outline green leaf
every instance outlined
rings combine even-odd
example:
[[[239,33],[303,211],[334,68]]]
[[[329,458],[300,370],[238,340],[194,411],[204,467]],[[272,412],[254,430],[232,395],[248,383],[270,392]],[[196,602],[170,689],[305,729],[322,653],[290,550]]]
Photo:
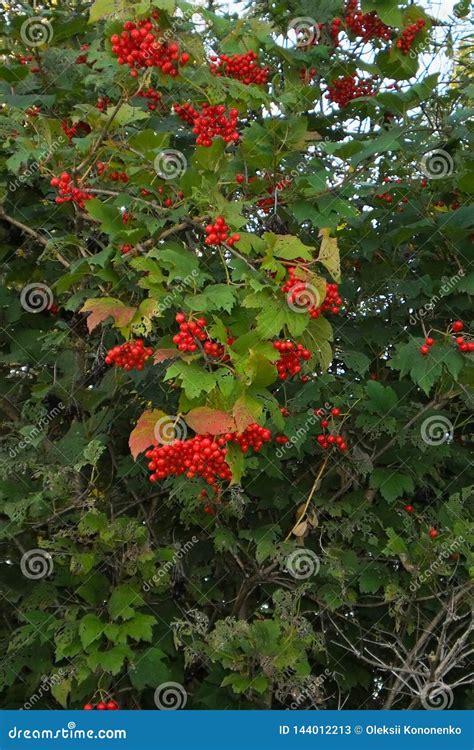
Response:
[[[79,624],[79,635],[84,649],[86,649],[89,645],[100,637],[104,630],[104,624],[95,614],[88,614],[83,617]]]
[[[129,647],[125,645],[117,645],[106,651],[92,653],[87,658],[87,663],[91,670],[95,671],[100,668],[102,670],[112,675],[118,674],[121,670],[124,664],[125,659],[132,659],[133,653]]]
[[[198,397],[203,393],[210,393],[216,385],[217,377],[215,372],[209,372],[205,370],[200,366],[194,363],[188,363],[181,361],[175,363],[167,369],[164,380],[167,381],[177,379],[182,387],[185,394],[189,399],[194,399]]]
[[[132,684],[137,690],[141,690],[146,687],[151,687],[156,688],[156,686],[170,679],[170,672],[166,662],[167,656],[163,651],[156,647],[152,647],[141,653],[135,652],[128,671],[128,675]]]
[[[135,613],[135,609],[143,605],[143,601],[139,589],[128,584],[119,585],[113,592],[108,603],[108,610],[110,615],[113,620],[120,618],[127,620],[131,618]]]
[[[383,415],[389,414],[398,403],[398,399],[394,390],[389,386],[384,386],[380,383],[375,381],[369,381],[366,386],[366,391],[369,399],[366,404],[366,408],[373,412]]]
[[[414,490],[414,483],[411,476],[388,468],[378,468],[373,471],[370,480],[370,486],[375,489],[378,489],[384,499],[391,503],[405,494],[411,494]]]

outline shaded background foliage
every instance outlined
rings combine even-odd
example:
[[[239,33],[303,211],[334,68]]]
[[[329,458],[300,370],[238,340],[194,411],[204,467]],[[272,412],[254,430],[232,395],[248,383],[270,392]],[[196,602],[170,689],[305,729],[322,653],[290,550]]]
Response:
[[[467,341],[473,292],[470,127],[463,2],[457,5],[455,24],[438,25],[427,9],[390,1],[361,3],[393,28],[392,39],[366,42],[345,31],[335,49],[329,31],[332,18],[345,16],[341,2],[250,4],[240,16],[171,0],[137,3],[96,1],[92,6],[58,2],[35,9],[52,24],[53,36],[43,46],[26,45],[20,29],[33,12],[12,4],[3,19],[0,208],[2,269],[0,587],[2,603],[0,687],[3,707],[49,708],[114,698],[125,708],[154,708],[154,689],[172,680],[185,687],[188,708],[416,708],[423,704],[427,687],[442,682],[455,708],[468,706],[469,564],[472,425],[472,355],[459,350],[447,326],[462,319]],[[179,477],[150,485],[143,451],[134,462],[128,443],[130,433],[145,410],[180,416],[201,405],[231,412],[237,401],[275,435],[287,435],[288,445],[270,442],[259,454],[232,452],[233,483],[203,502],[203,481]],[[178,310],[207,315],[213,338],[225,344],[228,328],[235,338],[229,368],[196,359],[163,361],[128,374],[104,364],[107,349],[141,333],[154,349],[170,348]],[[158,8],[161,24],[192,58],[175,80],[154,70],[134,80],[112,55],[109,38],[126,20],[146,17]],[[303,255],[322,279],[337,281],[340,255],[342,313],[317,318],[291,311],[281,288],[288,264]],[[220,138],[209,148],[196,146],[192,132],[172,112],[173,103],[224,103],[239,110],[240,142],[226,147]],[[271,72],[267,86],[248,85],[209,74],[210,53],[240,53],[253,48]],[[267,341],[287,337],[304,342],[314,354],[300,378],[279,382]],[[329,104],[325,93],[336,78],[353,73],[379,76],[374,96],[359,98],[342,108]],[[83,206],[55,203],[50,180],[65,169],[83,180],[95,197]],[[338,407],[348,452],[322,451],[315,438],[323,431],[314,409]],[[219,214],[243,237],[234,250],[203,245],[203,227]],[[289,22],[304,15],[324,24],[318,43],[305,48],[285,39]],[[153,162],[166,147],[180,151],[186,166],[172,181],[159,178]],[[394,46],[402,28],[421,16],[427,25],[408,56]],[[44,284],[53,297],[39,313],[26,310],[22,290]],[[37,580],[24,575],[24,553],[40,548],[47,573]],[[291,575],[288,556],[309,550],[310,576]],[[85,312],[106,297],[114,299],[92,332]],[[96,172],[98,160],[130,177],[127,184],[109,182]],[[135,93],[151,84],[162,94],[155,112]],[[448,67],[437,74],[426,64],[443,46]],[[115,321],[120,304],[136,310],[130,327]],[[442,180],[429,164],[434,149],[444,153]],[[426,358],[418,350],[431,333],[436,342]],[[314,263],[323,242],[330,251],[326,263]],[[78,128],[70,140],[61,123]],[[111,101],[102,112],[96,103],[106,96]]]

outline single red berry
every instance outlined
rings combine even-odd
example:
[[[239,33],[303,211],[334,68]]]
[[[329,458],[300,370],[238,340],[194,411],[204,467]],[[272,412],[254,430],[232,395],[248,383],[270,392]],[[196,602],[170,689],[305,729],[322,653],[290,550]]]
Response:
[[[119,708],[118,704],[115,701],[111,700],[107,702],[106,706],[107,710],[118,710]]]
[[[331,412],[332,416],[337,417],[340,415],[340,409],[336,407],[335,407],[331,409]]]
[[[243,174],[237,174],[235,179],[238,184],[242,184],[245,180],[245,178]]]
[[[98,703],[96,707],[98,711],[99,710],[106,710],[107,708],[106,704],[102,701]]]
[[[429,352],[429,347],[425,345],[424,345],[420,347],[420,353],[424,356],[426,356]]]
[[[439,532],[437,529],[433,528],[431,528],[429,532],[429,536],[433,539],[434,539],[439,536]]]
[[[435,343],[435,340],[433,338],[429,337],[425,339],[425,344],[430,347]]]
[[[93,710],[94,708],[93,704],[87,703],[83,706],[83,710]]]
[[[463,330],[464,326],[463,322],[459,320],[458,320],[454,322],[453,322],[451,327],[453,332],[459,332]]]
[[[404,506],[404,510],[408,513],[412,513],[414,510],[414,506],[410,504],[408,504]]]

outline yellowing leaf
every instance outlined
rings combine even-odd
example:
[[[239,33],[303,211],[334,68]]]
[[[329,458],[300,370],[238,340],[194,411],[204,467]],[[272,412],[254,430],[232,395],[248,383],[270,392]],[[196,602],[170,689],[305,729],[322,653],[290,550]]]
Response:
[[[130,323],[136,311],[136,308],[126,306],[119,300],[112,298],[87,299],[80,312],[89,314],[87,321],[87,326],[90,333],[101,323],[111,316],[117,328],[126,328]]]
[[[158,409],[151,409],[142,413],[129,437],[129,447],[132,455],[135,461],[138,454],[142,453],[150,447],[158,444],[158,440],[155,434],[156,427],[158,421],[166,416],[164,412]]]
[[[340,282],[341,280],[340,257],[337,239],[329,236],[331,230],[327,229],[321,229],[319,235],[322,239],[320,250],[317,260],[324,265],[332,277],[336,282]]]

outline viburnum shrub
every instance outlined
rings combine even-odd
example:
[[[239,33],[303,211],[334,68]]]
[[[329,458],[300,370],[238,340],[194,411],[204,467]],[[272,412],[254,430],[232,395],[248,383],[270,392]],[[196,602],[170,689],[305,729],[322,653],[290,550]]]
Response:
[[[468,707],[472,493],[473,274],[472,168],[468,147],[472,141],[463,3],[448,17],[433,3],[326,0],[310,4],[247,3],[236,18],[221,5],[97,0],[81,6],[38,1],[33,15],[25,4],[8,4],[0,70],[2,145],[0,207],[2,269],[0,379],[1,443],[0,516],[3,667],[0,671],[1,706],[8,709],[160,709],[159,686],[177,684],[187,709],[427,709],[433,683],[446,687],[450,708]],[[32,23],[39,23],[43,44],[27,36]]]

